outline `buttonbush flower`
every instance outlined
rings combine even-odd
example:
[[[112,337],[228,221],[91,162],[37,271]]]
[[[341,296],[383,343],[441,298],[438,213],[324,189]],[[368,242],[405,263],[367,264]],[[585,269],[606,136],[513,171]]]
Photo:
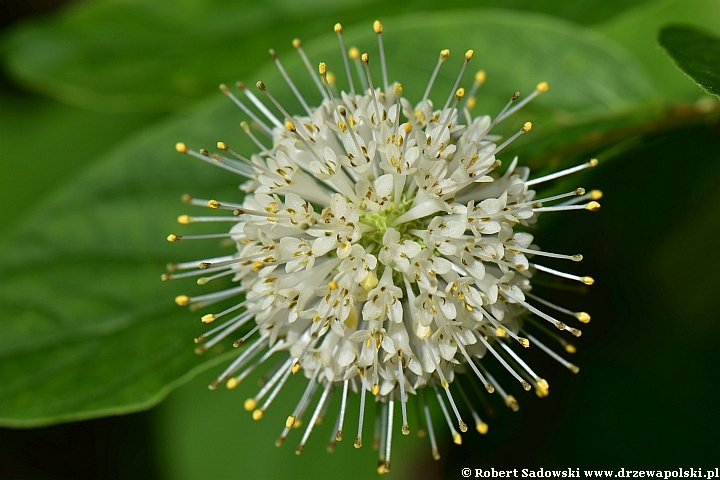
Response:
[[[265,104],[243,84],[238,84],[244,100],[223,85],[219,88],[247,115],[253,126],[241,124],[260,151],[247,157],[218,141],[222,155],[177,144],[177,150],[242,176],[244,196],[225,200],[185,198],[187,203],[224,211],[225,215],[179,217],[179,223],[228,222],[233,226],[214,235],[169,235],[168,241],[225,238],[237,248],[225,256],[169,265],[165,279],[199,276],[199,285],[221,277],[231,277],[232,287],[196,296],[178,295],[176,303],[198,309],[221,303],[226,307],[202,315],[202,322],[219,324],[197,338],[199,354],[233,335],[234,345],[244,349],[210,386],[234,387],[273,356],[264,384],[244,405],[259,421],[295,373],[307,378],[305,390],[288,416],[277,445],[306,419],[297,452],[301,452],[318,420],[327,413],[331,394],[338,405],[329,450],[351,430],[355,447],[362,447],[367,432],[366,403],[376,403],[374,436],[379,452],[379,472],[389,471],[394,432],[427,432],[434,458],[440,457],[427,395],[435,398],[454,441],[460,444],[468,411],[480,434],[489,428],[475,408],[479,385],[516,411],[518,402],[491,373],[499,374],[544,397],[549,383],[522,359],[522,351],[533,345],[575,373],[579,370],[549,346],[554,342],[572,353],[575,347],[545,327],[545,323],[579,337],[582,332],[559,317],[587,323],[589,314],[567,310],[531,293],[534,275],[552,275],[592,285],[593,279],[549,268],[542,261],[551,258],[580,262],[582,255],[540,251],[527,228],[544,212],[599,209],[600,192],[580,189],[539,199],[534,186],[595,165],[596,160],[546,176],[531,178],[527,168],[518,165],[517,157],[503,165],[498,155],[514,140],[532,129],[530,122],[504,141],[492,133],[495,126],[549,88],[544,81],[522,101],[516,92],[497,116],[471,115],[477,89],[485,80],[485,72],[479,71],[468,91],[459,86],[474,51],[466,52],[454,87],[440,109],[429,99],[435,78],[450,52],[443,49],[422,97],[413,104],[399,83],[389,83],[380,22],[375,22],[382,79],[371,77],[368,54],[344,47],[341,25],[335,26],[349,88],[339,92],[325,63],[313,68],[298,39],[293,42],[323,100],[312,108],[285,71],[276,53],[269,51],[285,81],[302,106],[302,112],[287,112],[263,82],[256,83]],[[360,411],[351,412],[345,407],[350,394],[359,395]],[[410,407],[418,412],[415,423],[407,415]]]

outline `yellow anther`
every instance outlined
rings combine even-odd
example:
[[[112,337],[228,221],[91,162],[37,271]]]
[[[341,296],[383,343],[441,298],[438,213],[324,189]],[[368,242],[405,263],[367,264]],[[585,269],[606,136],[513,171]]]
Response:
[[[536,90],[541,93],[542,93],[546,92],[549,88],[549,86],[548,82],[541,82],[536,86]]]
[[[590,167],[594,167],[598,165],[598,160],[596,159],[591,159],[588,163]]]
[[[567,367],[570,371],[576,374],[579,372],[579,367],[573,364],[568,364]]]
[[[573,193],[576,195],[584,195],[585,193],[585,189],[580,187],[578,188],[576,188]]]
[[[297,360],[292,366],[291,368],[291,372],[294,374],[296,374],[300,369],[300,364]]]
[[[328,71],[326,77],[327,81],[329,85],[334,86],[335,84],[335,76],[332,72]]]
[[[598,200],[602,198],[603,194],[604,193],[600,190],[593,190],[591,191],[590,192],[590,198],[593,200]]]
[[[162,274],[161,276],[161,280],[163,281],[167,281],[171,279],[170,275],[166,274]]]
[[[468,99],[466,103],[466,107],[469,109],[473,109],[476,104],[476,100],[474,96]]]
[[[367,53],[363,53],[361,56],[361,61],[366,64],[369,62],[369,55]]]
[[[483,70],[479,70],[481,71],[476,72],[475,77],[475,81],[480,84],[484,83],[486,79],[486,72]]]
[[[566,344],[564,348],[565,348],[566,352],[573,354],[576,353],[577,350],[575,346],[571,344],[567,343],[569,344]]]
[[[442,380],[441,381],[441,385],[443,388],[447,389],[449,388],[449,384],[447,380],[448,379],[444,379]]]
[[[458,101],[462,99],[464,97],[465,93],[465,89],[461,87],[456,92],[456,97]]]
[[[407,122],[404,126],[404,130],[406,134],[409,134],[412,130],[412,124],[408,123]]]
[[[301,39],[296,38],[292,40],[292,44],[295,49],[300,48],[302,44],[300,40]]]
[[[507,333],[505,329],[501,327],[497,327],[495,332],[497,337],[505,337],[506,333]]]
[[[175,144],[175,147],[177,152],[182,153],[186,153],[187,151],[187,147],[185,143],[179,142]]]
[[[549,390],[540,388],[537,388],[535,391],[536,395],[540,398],[543,398],[548,396],[549,394]]]
[[[456,432],[454,433],[453,434],[453,442],[458,445],[461,445],[462,443],[462,438],[460,434]]]
[[[476,424],[476,429],[480,434],[485,435],[488,431],[488,424],[485,423],[479,420]]]
[[[579,254],[576,254],[572,255],[571,259],[576,262],[579,262],[583,260],[583,255]]]
[[[288,428],[292,427],[295,423],[295,417],[292,415],[288,417],[285,424],[286,426],[286,428]]]
[[[247,133],[249,133],[250,129],[249,125],[246,121],[242,121],[240,124],[241,128]],[[219,143],[221,143],[220,141]]]
[[[237,379],[235,378],[230,378],[226,383],[226,387],[229,389],[234,389],[238,384],[239,383]]]
[[[264,264],[263,262],[257,261],[253,263],[251,269],[256,272],[263,268]]]
[[[594,201],[592,201],[588,203],[585,208],[588,210],[593,211],[597,211],[599,210],[601,206],[598,202]]]
[[[359,437],[357,437],[354,442],[354,447],[357,449],[362,447],[362,439]]]
[[[348,52],[348,55],[351,60],[355,60],[359,58],[360,57],[360,53],[357,47],[351,47]]]
[[[178,223],[183,224],[189,224],[190,222],[190,217],[187,215],[182,215],[177,218]]]
[[[295,132],[296,130],[295,124],[292,121],[288,120],[285,122],[285,126],[288,131]]]
[[[465,61],[469,61],[474,55],[474,51],[471,49],[469,50],[467,50],[464,56],[465,60]]]
[[[506,401],[506,405],[510,408],[515,412],[519,410],[519,405],[514,396],[510,395],[509,394]]]
[[[371,272],[370,271],[363,281],[360,282],[360,284],[366,291],[370,291],[373,288],[378,284],[378,280],[376,276]]]
[[[207,202],[207,206],[214,209],[217,209],[219,206],[220,205],[218,201],[212,199]]]
[[[398,83],[396,85],[395,83],[394,91],[397,96],[401,96],[403,91],[403,89],[402,84]]]
[[[378,384],[374,384],[372,387],[371,391],[373,395],[377,396],[379,394],[380,390],[379,386]]]
[[[339,34],[343,32],[342,31],[343,29],[341,24],[340,23],[336,23],[334,26],[334,32]]]
[[[220,83],[219,88],[222,92],[226,94],[229,93],[229,89],[226,84],[221,84]]]
[[[330,289],[331,290],[336,290],[338,287],[338,285],[336,281],[332,280],[329,283],[328,281],[328,286]]]
[[[373,24],[373,30],[378,34],[382,33],[383,29],[383,25],[382,24],[379,20],[375,20]]]
[[[593,278],[589,276],[586,276],[582,278],[582,282],[587,285],[592,285],[594,284],[594,280]]]
[[[175,303],[180,306],[185,306],[188,304],[190,300],[188,296],[184,295],[180,295],[175,298]]]
[[[249,398],[245,400],[244,405],[244,409],[247,411],[252,411],[256,409],[257,403],[255,399],[253,398]]]
[[[440,53],[441,61],[443,61],[449,56],[450,52],[450,50],[448,49],[442,49]]]
[[[543,379],[539,379],[536,381],[539,388],[544,390],[548,390],[549,389],[549,385],[547,381]]]
[[[578,320],[584,323],[586,323],[590,322],[591,318],[591,317],[588,313],[584,312],[578,312],[574,314]]]
[[[532,123],[530,122],[525,122],[523,125],[522,130],[525,132],[527,132],[531,130],[532,128]]]
[[[523,380],[522,382],[521,380],[521,384],[524,390],[527,391],[531,390],[532,387],[531,386],[529,383]]]
[[[403,435],[409,435],[410,431],[409,425],[405,423],[405,424],[402,425],[402,427],[401,431]]]
[[[266,86],[265,85],[262,81],[258,81],[256,84],[256,86],[259,90],[264,91],[266,90]]]
[[[205,314],[201,319],[202,322],[205,323],[210,323],[214,321],[215,319],[214,315],[212,314]]]
[[[518,341],[524,348],[528,348],[530,345],[530,344],[529,340],[523,337],[518,337]]]
[[[325,75],[327,72],[327,66],[325,62],[320,62],[319,65],[318,70],[320,75]]]
[[[174,242],[178,240],[179,238],[178,236],[174,234],[170,234],[169,236],[168,234],[167,241],[170,242]]]
[[[252,414],[252,418],[257,421],[263,418],[264,412],[263,410],[259,409],[255,410],[254,410]]]

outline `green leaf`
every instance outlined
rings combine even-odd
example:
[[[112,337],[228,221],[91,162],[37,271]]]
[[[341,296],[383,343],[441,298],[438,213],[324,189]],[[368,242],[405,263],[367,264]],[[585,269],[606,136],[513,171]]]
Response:
[[[38,425],[147,408],[164,397],[170,389],[197,372],[222,361],[229,345],[220,344],[200,359],[192,353],[192,338],[204,331],[197,314],[177,309],[172,300],[179,293],[193,295],[215,290],[214,286],[197,287],[192,280],[163,283],[158,280],[166,262],[199,259],[224,254],[217,241],[166,243],[167,233],[190,234],[203,229],[176,226],[176,215],[190,212],[178,201],[182,193],[237,202],[239,178],[174,152],[173,146],[179,139],[196,148],[224,140],[241,152],[253,151],[249,143],[239,139],[238,123],[244,116],[220,93],[212,101],[129,140],[67,181],[64,187],[31,210],[16,228],[4,231],[0,240],[0,317],[5,321],[0,342],[0,424],[18,426]],[[541,79],[550,82],[551,88],[498,131],[514,131],[527,118],[537,123],[533,130],[560,138],[567,127],[649,105],[657,98],[646,79],[629,57],[594,32],[540,15],[477,10],[458,13],[405,16],[385,21],[385,44],[388,48],[390,78],[401,80],[410,99],[420,98],[442,47],[452,50],[433,91],[437,102],[445,102],[468,46],[476,49],[477,64],[489,72],[477,109],[495,114],[515,89],[529,93]],[[337,72],[342,71],[339,51],[331,33],[305,46],[313,62],[323,59]],[[298,111],[298,105],[271,64],[252,78],[262,78],[272,93],[292,111]],[[285,65],[312,104],[320,99],[298,57],[283,56]],[[373,52],[376,47],[375,35],[364,26],[345,30],[347,40]]]
[[[78,4],[57,17],[26,24],[15,30],[8,40],[6,60],[11,74],[20,81],[61,101],[88,108],[115,111],[144,111],[171,110],[186,104],[190,100],[204,97],[217,86],[219,80],[246,76],[257,65],[267,61],[267,49],[287,50],[293,37],[305,39],[329,32],[337,20],[348,26],[363,20],[368,28],[377,15],[384,21],[393,15],[436,10],[447,7],[445,3],[426,0],[415,2],[379,2],[375,0],[358,0],[343,2],[276,0],[265,2],[228,0],[153,2],[138,0],[109,0]],[[647,0],[613,1],[592,0],[580,6],[573,0],[556,0],[545,2],[526,0],[458,0],[451,6],[456,9],[483,6],[535,10],[590,24],[611,17],[632,5],[644,4]]]
[[[677,67],[682,71],[704,91],[710,95],[720,96],[720,38],[697,30],[691,27],[675,26],[669,26],[662,29],[659,34],[658,41],[672,59]]]
[[[669,23],[686,23],[717,31],[720,14],[720,3],[716,0],[666,0],[664,1],[648,3],[618,16],[604,24],[597,26],[597,29],[619,43],[635,56],[643,65],[656,89],[666,98],[672,100],[695,100],[698,96],[697,89],[677,74],[663,52],[657,48],[656,38],[658,30]]]

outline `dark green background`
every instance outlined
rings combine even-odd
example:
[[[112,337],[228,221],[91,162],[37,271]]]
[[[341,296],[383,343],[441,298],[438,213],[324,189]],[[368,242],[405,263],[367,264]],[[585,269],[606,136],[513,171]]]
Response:
[[[392,478],[461,478],[460,468],[535,468],[664,469],[717,467],[720,449],[720,401],[716,377],[719,361],[720,316],[717,307],[720,224],[720,128],[716,116],[699,113],[718,104],[684,77],[656,45],[657,30],[667,22],[689,23],[720,35],[720,4],[716,1],[488,1],[453,3],[457,15],[476,5],[538,12],[587,28],[638,61],[655,91],[638,114],[588,118],[589,126],[577,120],[593,108],[576,112],[573,118],[549,114],[536,138],[516,147],[524,160],[540,168],[597,154],[602,165],[571,183],[604,190],[601,212],[592,215],[546,216],[537,232],[538,243],[560,252],[583,251],[582,268],[596,278],[596,285],[575,295],[549,291],[548,295],[592,314],[572,361],[582,368],[577,376],[532,355],[552,385],[550,397],[519,396],[521,410],[514,414],[495,401],[488,435],[466,434],[459,448],[443,432],[440,463],[432,461],[426,441],[396,436]],[[208,127],[195,126],[197,105],[212,104],[219,95],[214,86],[267,67],[267,45],[284,45],[295,35],[307,40],[327,33],[336,20],[350,26],[404,14],[431,15],[447,6],[436,2],[392,3],[365,1],[319,9],[317,1],[291,12],[254,3],[224,5],[233,14],[259,15],[247,34],[233,31],[219,2],[156,2],[149,17],[138,16],[130,1],[82,2],[36,20],[14,23],[3,35],[3,68],[0,95],[0,234],[8,241],[49,204],[48,230],[72,241],[57,225],[73,217],[52,202],[59,190],[106,181],[108,174],[89,175],[96,159],[119,151],[142,155],[143,135],[155,140],[170,122],[187,122],[185,137],[212,144],[216,139]],[[0,428],[0,478],[374,478],[375,453],[368,447],[356,452],[346,440],[331,456],[323,451],[330,427],[323,425],[315,431],[303,456],[295,457],[292,444],[281,449],[272,446],[288,409],[276,408],[260,423],[254,423],[240,405],[254,388],[250,381],[233,392],[205,388],[218,372],[212,367],[173,391],[162,404],[145,412],[31,429]],[[5,386],[27,377],[27,392],[34,392],[32,359],[10,362],[13,335],[23,339],[23,304],[2,310],[0,326],[0,378]],[[24,259],[5,244],[0,291],[4,302],[22,289],[24,297],[45,297],[45,289],[13,280],[13,272],[22,271]],[[194,193],[210,192],[217,177],[232,189],[232,180],[222,176],[188,177],[197,171],[180,168],[172,174],[154,170],[148,153],[148,175],[157,174],[158,199],[165,179]],[[168,244],[160,243],[135,254],[143,275],[156,278],[163,263],[179,254]],[[154,333],[154,340],[175,324],[191,339],[198,326],[182,326],[195,316],[162,310]],[[10,409],[18,394],[0,385],[0,418],[22,417]],[[59,265],[89,275],[107,258]],[[142,204],[169,228],[182,206],[167,211]],[[552,89],[530,114],[542,117],[558,100]],[[47,270],[34,264],[37,286],[47,277],[62,279],[49,260]],[[44,411],[45,402],[28,394],[28,410]],[[169,352],[192,351],[191,341],[167,345]],[[432,32],[430,51],[439,50],[445,32]],[[160,292],[170,299],[181,285],[174,283]],[[154,147],[166,150],[179,129],[173,126],[165,144]],[[283,391],[291,405],[300,384]],[[103,343],[88,361],[103,360]],[[137,269],[117,281],[134,283]],[[58,289],[68,303],[84,301]],[[106,307],[89,301],[77,311]],[[161,380],[180,386],[179,375]],[[31,250],[32,243],[22,254],[53,256]],[[207,35],[208,44],[186,40]],[[44,423],[56,423],[60,417],[53,412]],[[132,168],[111,174],[133,176]],[[98,380],[78,379],[78,385]],[[130,245],[136,233],[127,232]]]

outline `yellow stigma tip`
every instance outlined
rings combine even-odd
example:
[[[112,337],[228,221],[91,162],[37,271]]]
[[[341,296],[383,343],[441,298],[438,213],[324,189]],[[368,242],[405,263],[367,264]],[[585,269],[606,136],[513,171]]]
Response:
[[[219,206],[220,205],[218,201],[212,199],[207,202],[207,206],[214,209],[217,209]]]
[[[182,153],[186,153],[187,151],[187,147],[185,143],[179,142],[175,144],[175,147],[177,152]]]
[[[440,53],[441,60],[443,61],[449,56],[450,52],[450,50],[448,49],[442,49]]]
[[[586,205],[586,209],[590,211],[598,211],[601,207],[600,203],[599,203],[595,201],[591,201]]]
[[[532,123],[530,122],[525,122],[522,128],[523,131],[526,132],[530,131],[532,128]]]
[[[532,387],[531,386],[528,382],[524,381],[522,381],[521,384],[524,390],[527,391],[531,390]]]
[[[577,350],[575,346],[571,344],[566,344],[565,347],[566,352],[571,353],[571,354],[576,353]]]
[[[285,126],[288,131],[295,132],[296,130],[296,128],[293,122],[289,120],[285,122]]]
[[[175,303],[180,306],[187,306],[190,300],[188,296],[184,295],[180,295],[175,298]]]
[[[170,242],[174,242],[178,240],[179,238],[178,236],[174,234],[170,234],[169,236],[168,234],[167,241]]]
[[[476,72],[475,77],[475,82],[478,82],[476,83],[481,84],[485,82],[486,78],[486,72],[483,70],[479,70],[481,71]]]
[[[459,428],[462,433],[467,432],[468,428],[466,423],[464,421],[460,420],[459,423]]]
[[[247,398],[244,403],[244,407],[246,411],[252,411],[256,409],[257,403],[254,398]]]
[[[591,318],[591,317],[588,313],[584,312],[577,312],[575,315],[578,320],[584,323],[586,323],[590,322]]]
[[[373,28],[374,32],[378,34],[382,33],[383,29],[383,27],[382,23],[378,20],[375,20],[373,24]]]
[[[474,52],[471,48],[470,50],[467,50],[464,57],[466,61],[468,61],[474,56]]]
[[[348,55],[351,60],[355,60],[359,58],[360,57],[360,53],[357,47],[351,47],[348,52]]]
[[[342,33],[342,29],[343,29],[341,24],[340,23],[336,23],[334,26],[334,32],[337,33]]]
[[[187,215],[182,215],[177,218],[178,223],[183,224],[189,224],[190,222],[190,217]]]
[[[320,75],[325,75],[327,72],[327,66],[325,62],[320,62],[319,65],[318,70]]]
[[[481,421],[480,421],[476,423],[476,429],[480,434],[485,435],[488,431],[489,425]]]
[[[495,389],[493,385],[489,384],[485,384],[486,391],[491,394],[494,393]]]
[[[458,445],[461,445],[462,443],[462,438],[460,434],[456,432],[454,433],[453,434],[453,442]]]
[[[405,423],[405,424],[402,425],[402,430],[401,430],[403,435],[409,435],[410,431],[409,425]]]
[[[572,255],[572,260],[576,262],[579,262],[583,260],[583,255],[579,254],[574,254],[576,255]]]
[[[593,200],[598,200],[602,198],[603,194],[604,193],[600,190],[592,190],[590,193],[590,198]]]
[[[549,84],[546,82],[541,82],[536,86],[536,90],[541,93],[546,92],[549,88]]]
[[[250,127],[249,129],[249,125],[246,121],[242,121],[240,125],[243,130],[247,133],[249,133]]]
[[[292,44],[295,49],[300,48],[302,44],[300,40],[296,38],[292,40]]]
[[[576,374],[579,372],[579,367],[573,364],[568,364],[567,367],[570,371]]]
[[[288,428],[292,427],[295,423],[295,417],[292,415],[288,417],[285,424],[286,428]]]
[[[574,192],[575,195],[584,195],[585,193],[585,189],[580,187],[580,188],[575,189]]]
[[[261,420],[259,419],[263,418],[264,413],[262,410],[258,409],[256,410],[254,410],[252,414],[252,418],[256,421]]]
[[[354,446],[356,449],[362,447],[362,441],[361,437],[357,437],[354,442]]]
[[[439,453],[437,449],[433,449],[432,452],[432,456],[435,461],[437,461],[441,458]]]
[[[229,148],[224,142],[220,141],[216,143],[216,145],[218,149],[225,151],[227,151]],[[246,122],[242,122],[245,123],[247,126]]]
[[[589,276],[586,276],[582,278],[582,282],[587,285],[592,285],[594,284],[594,280],[593,278]]]
[[[167,281],[171,279],[170,275],[166,274],[162,274],[161,276],[161,280],[163,281]]]
[[[226,383],[226,387],[229,389],[234,389],[238,384],[239,383],[237,379],[235,378],[230,378]]]
[[[215,319],[214,315],[212,314],[206,314],[208,315],[204,315],[201,319],[203,323],[210,323],[214,321]]]

